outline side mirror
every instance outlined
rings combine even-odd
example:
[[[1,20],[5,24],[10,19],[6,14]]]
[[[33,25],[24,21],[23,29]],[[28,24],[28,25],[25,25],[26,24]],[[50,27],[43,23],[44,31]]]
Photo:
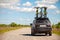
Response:
[[[32,26],[32,23],[29,25]]]

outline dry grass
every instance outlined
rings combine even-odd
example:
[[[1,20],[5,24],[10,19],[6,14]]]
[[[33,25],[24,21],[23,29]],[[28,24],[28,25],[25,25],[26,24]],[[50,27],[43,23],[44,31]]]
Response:
[[[0,27],[0,34],[2,34],[9,31],[18,29],[26,27],[24,26],[18,26],[16,27],[6,26],[4,27]],[[31,26],[26,26],[29,27]]]
[[[54,33],[58,35],[60,35],[60,28],[56,29],[58,28],[54,28],[53,30],[53,34]]]
[[[20,28],[22,27],[0,27],[0,34],[1,34],[8,31],[13,30],[15,30]]]

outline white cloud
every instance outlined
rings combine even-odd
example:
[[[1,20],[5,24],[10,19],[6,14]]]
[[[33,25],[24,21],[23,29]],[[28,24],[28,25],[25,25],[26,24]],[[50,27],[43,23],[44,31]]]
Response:
[[[9,3],[0,3],[0,7],[1,7],[5,8],[11,6],[11,4]]]
[[[40,7],[48,7],[48,9],[54,9],[58,8],[54,5],[57,1],[58,3],[58,0],[41,0],[43,1],[38,1],[34,2],[38,5],[35,6]]]
[[[47,7],[49,9],[55,9],[58,8],[54,5],[52,5],[40,4],[35,5],[38,7]]]
[[[29,6],[33,5],[29,2],[27,2],[22,5],[24,6]]]
[[[35,10],[32,8],[21,8],[21,11],[27,12],[31,12]]]
[[[47,3],[54,4],[59,1],[57,0],[42,0]]]
[[[20,1],[18,0],[0,0],[0,3],[7,3],[14,4]]]
[[[0,0],[0,7],[7,8],[11,9],[12,8],[15,6],[19,6],[21,4],[17,3],[20,1],[18,0]]]
[[[0,3],[0,7],[4,8],[13,9],[15,7],[20,6],[20,4],[13,4],[15,5],[8,3]]]
[[[18,3],[19,2],[19,0],[9,0],[9,1],[8,0],[0,0],[0,7],[2,7],[2,8],[8,8],[8,9],[17,10],[17,11],[21,11],[21,12],[32,12],[36,10],[32,8],[26,8],[26,7],[23,7],[21,8],[21,7],[19,7],[21,5]],[[47,0],[42,0],[42,1],[36,1],[35,3],[37,3],[37,5],[35,5],[41,7],[45,6],[48,7],[48,9],[55,9],[56,7],[55,5],[52,4],[51,5],[47,3],[47,4],[45,4],[46,3],[45,1]],[[24,3],[23,6],[30,6],[33,5],[29,2]],[[48,1],[48,0],[47,1]],[[41,2],[41,3],[40,3]],[[44,2],[45,2],[45,3]]]
[[[60,10],[56,10],[56,13],[59,14],[60,14]]]
[[[51,5],[47,7],[50,9],[54,9],[58,8],[54,5]]]
[[[40,3],[47,4],[54,4],[60,0],[41,0],[43,1],[39,0],[34,3],[36,3],[40,4],[38,3],[42,4]]]
[[[25,12],[31,12],[35,10],[33,8],[29,8],[23,7],[23,8],[16,6],[18,5],[13,5],[9,3],[8,4],[6,3],[2,3],[1,2],[0,7],[5,8],[6,8],[18,11]]]
[[[35,10],[33,8],[29,8],[23,7],[24,8],[18,7],[21,5],[17,2],[19,2],[19,0],[15,0],[14,1],[12,0],[11,0],[7,1],[9,0],[6,1],[2,0],[4,1],[0,0],[0,8],[6,8],[18,11],[25,12],[31,12]],[[27,2],[23,5],[27,6],[31,6],[31,3],[29,2]]]

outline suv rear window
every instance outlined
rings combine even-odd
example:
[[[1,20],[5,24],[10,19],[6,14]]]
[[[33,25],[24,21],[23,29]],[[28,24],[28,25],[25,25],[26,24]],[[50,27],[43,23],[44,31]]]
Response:
[[[49,23],[49,20],[37,20],[38,23]]]

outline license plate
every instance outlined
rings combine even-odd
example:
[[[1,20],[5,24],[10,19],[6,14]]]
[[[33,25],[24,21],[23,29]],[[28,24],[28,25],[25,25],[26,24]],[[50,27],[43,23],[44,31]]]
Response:
[[[40,27],[46,27],[46,25],[40,25]]]

